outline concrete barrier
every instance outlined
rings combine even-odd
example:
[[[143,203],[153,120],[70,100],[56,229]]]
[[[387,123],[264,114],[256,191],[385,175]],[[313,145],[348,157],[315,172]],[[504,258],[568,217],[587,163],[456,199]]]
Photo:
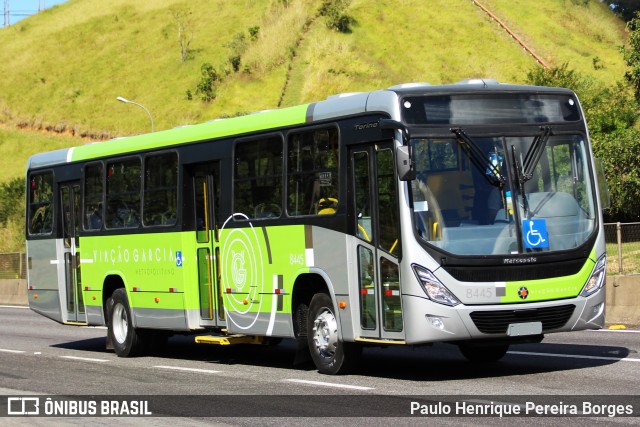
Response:
[[[640,326],[640,275],[634,276],[607,276],[606,296],[607,300],[606,307],[606,320],[607,324],[621,324],[633,326]],[[22,279],[2,279],[0,282],[0,305],[19,305],[28,306],[26,280]]]
[[[0,279],[0,305],[15,305],[24,306],[28,305],[26,279]]]
[[[606,322],[609,324],[619,324],[635,326],[640,325],[640,276],[634,275],[632,276],[607,276],[606,295]]]

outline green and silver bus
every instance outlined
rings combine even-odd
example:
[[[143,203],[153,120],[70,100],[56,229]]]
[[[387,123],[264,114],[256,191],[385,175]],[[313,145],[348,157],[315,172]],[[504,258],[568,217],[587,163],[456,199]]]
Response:
[[[597,170],[582,109],[575,94],[567,89],[500,84],[490,80],[472,80],[450,85],[406,84],[370,92],[335,95],[323,101],[34,155],[27,165],[27,202],[28,298],[33,311],[66,325],[107,325],[107,345],[124,357],[144,354],[162,344],[172,334],[193,334],[199,343],[267,342],[290,337],[305,345],[320,373],[345,373],[356,364],[363,346],[418,345],[440,342],[458,344],[464,356],[475,362],[500,359],[513,343],[538,342],[548,333],[600,328],[604,325],[606,259]]]

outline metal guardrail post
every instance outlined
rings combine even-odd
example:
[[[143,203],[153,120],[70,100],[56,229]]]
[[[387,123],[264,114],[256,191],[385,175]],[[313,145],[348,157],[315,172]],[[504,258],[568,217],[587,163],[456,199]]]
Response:
[[[618,222],[616,223],[617,235],[618,254],[619,262],[619,273],[622,274],[623,272],[623,267],[622,260],[623,262],[622,253],[622,241],[621,224],[622,223]]]

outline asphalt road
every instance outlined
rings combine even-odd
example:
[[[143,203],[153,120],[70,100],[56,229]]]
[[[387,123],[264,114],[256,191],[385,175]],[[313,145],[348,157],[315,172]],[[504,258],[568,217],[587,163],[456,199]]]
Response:
[[[509,352],[500,362],[491,364],[471,364],[462,357],[455,346],[443,344],[417,348],[366,348],[357,374],[342,376],[319,375],[310,363],[293,364],[297,350],[294,342],[287,340],[276,346],[240,346],[224,347],[194,343],[193,337],[173,336],[164,350],[156,356],[124,359],[105,349],[106,329],[59,325],[24,308],[0,307],[0,417],[8,413],[8,397],[36,395],[94,402],[99,413],[102,400],[116,400],[111,416],[145,410],[152,413],[141,418],[121,418],[116,421],[124,426],[146,424],[175,426],[204,424],[249,426],[258,425],[390,425],[434,424],[443,425],[563,425],[580,420],[549,416],[555,411],[570,413],[574,404],[591,425],[628,424],[640,425],[640,417],[609,417],[609,411],[640,413],[640,331],[589,331],[548,335],[542,343],[512,346]],[[26,416],[1,419],[3,425],[44,425],[54,421],[75,425],[110,425],[115,418],[37,418]],[[529,417],[500,417],[500,412],[514,411],[514,405]],[[490,417],[467,416],[474,411]],[[447,409],[457,417],[444,417]],[[59,410],[61,414],[69,414],[68,407]],[[417,405],[412,416],[411,405]]]

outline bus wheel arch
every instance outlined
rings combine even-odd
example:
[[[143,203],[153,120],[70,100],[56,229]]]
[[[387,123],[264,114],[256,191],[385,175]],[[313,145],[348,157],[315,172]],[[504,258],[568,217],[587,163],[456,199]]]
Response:
[[[309,306],[314,295],[321,292],[329,294],[329,289],[327,284],[323,277],[318,274],[310,273],[306,273],[297,277],[293,287],[292,296],[292,308],[294,335],[297,338],[306,338],[307,332],[307,323]]]
[[[120,288],[126,288],[123,280],[120,276],[116,275],[110,275],[105,278],[103,285],[103,290],[102,294],[103,302],[103,311],[106,325],[108,326],[109,322],[109,311],[110,307],[113,303],[112,296],[115,291]]]
[[[305,341],[312,359],[319,372],[325,374],[343,374],[352,370],[357,364],[362,349],[357,343],[345,342],[342,339],[336,306],[330,294],[324,278],[316,274],[306,274],[301,276],[296,280],[292,297],[292,307],[294,315],[294,331],[299,342]]]
[[[136,329],[132,311],[123,279],[117,275],[110,275],[105,278],[103,289],[103,308],[105,316],[107,329],[107,349],[112,349],[120,357],[133,357],[143,354],[145,349],[144,337],[142,332]]]
[[[146,346],[143,333],[134,327],[132,311],[129,303],[126,291],[124,287],[120,287],[115,290],[109,300],[108,307],[109,309],[108,314],[109,320],[108,327],[108,331],[115,353],[120,357],[134,357],[144,354]]]

